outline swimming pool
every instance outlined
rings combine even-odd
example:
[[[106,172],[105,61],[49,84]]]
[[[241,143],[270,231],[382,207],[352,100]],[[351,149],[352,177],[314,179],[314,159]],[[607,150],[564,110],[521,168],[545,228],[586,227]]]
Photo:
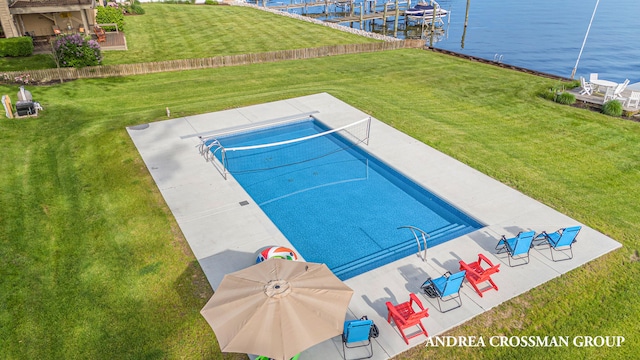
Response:
[[[263,148],[226,155],[229,171],[286,237],[306,261],[324,263],[340,278],[344,280],[417,252],[418,246],[411,232],[397,227],[408,225],[415,226],[429,233],[428,248],[479,229],[483,225],[415,183],[338,133],[333,134],[308,141],[272,148]],[[279,142],[326,132],[329,128],[318,120],[313,118],[305,120],[217,137],[223,147],[230,148]],[[219,151],[216,156],[221,160]]]

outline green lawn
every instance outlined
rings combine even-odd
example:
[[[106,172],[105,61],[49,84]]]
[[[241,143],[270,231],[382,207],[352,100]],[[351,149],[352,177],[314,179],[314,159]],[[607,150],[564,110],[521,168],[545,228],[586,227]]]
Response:
[[[132,63],[180,59],[212,57],[216,56],[241,54],[355,43],[376,42],[375,40],[278,15],[246,7],[230,6],[196,6],[144,3],[143,7],[147,13],[142,16],[125,16],[127,29],[126,33],[128,50],[124,53],[113,51],[104,52],[104,64]]]
[[[479,316],[453,330],[450,335],[529,336],[622,335],[627,339],[622,348],[415,348],[397,358],[405,359],[446,358],[633,358],[640,350],[638,329],[640,274],[638,250],[640,246],[640,124],[549,102],[535,94],[555,84],[550,80],[421,50],[404,50],[135,77],[84,80],[29,89],[45,109],[37,119],[0,121],[0,256],[0,359],[114,359],[243,358],[239,355],[221,354],[212,331],[198,312],[213,293],[124,127],[164,119],[167,105],[175,118],[316,93],[327,92],[431,146],[622,242],[625,247],[564,275]],[[19,87],[0,85],[0,93],[15,95]]]
[[[107,65],[209,57],[317,47],[332,45],[375,42],[380,41],[345,32],[337,31],[328,27],[314,24],[246,7],[232,6],[199,6],[153,3],[144,3],[145,15],[125,16],[126,36],[128,51],[103,51],[103,64]],[[36,55],[28,58],[0,58],[0,71],[21,71],[27,69],[56,68],[51,55]]]

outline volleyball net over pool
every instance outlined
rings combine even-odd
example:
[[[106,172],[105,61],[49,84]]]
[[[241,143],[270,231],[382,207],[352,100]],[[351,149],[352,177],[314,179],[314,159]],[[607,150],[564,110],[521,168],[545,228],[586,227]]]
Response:
[[[313,116],[299,119],[262,124],[233,130],[207,137],[200,137],[199,151],[206,160],[213,163],[225,178],[227,173],[241,173],[268,170],[302,163],[326,157],[359,144],[368,144],[371,118],[366,118],[335,129],[329,128]]]

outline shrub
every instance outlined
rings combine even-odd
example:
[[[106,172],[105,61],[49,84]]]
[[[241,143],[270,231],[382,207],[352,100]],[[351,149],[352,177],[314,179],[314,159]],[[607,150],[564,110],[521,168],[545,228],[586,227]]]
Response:
[[[567,87],[567,83],[560,83],[548,88],[547,88],[538,92],[537,91],[538,97],[539,96],[547,100],[554,101],[556,101],[556,97],[561,93],[564,92],[565,88]]]
[[[218,3],[218,1],[214,0],[205,0],[205,5],[217,5]]]
[[[183,4],[190,5],[195,4],[195,0],[165,0],[164,3],[169,4]]]
[[[549,88],[538,92],[538,96],[542,97],[544,99],[552,101],[555,101],[555,96],[556,98],[557,93],[553,88]]]
[[[116,23],[119,31],[124,31],[125,29],[124,16],[121,10],[116,7],[107,6],[105,7],[97,7],[96,22],[99,24]],[[106,31],[112,31],[116,30],[114,26],[103,26],[102,28]]]
[[[33,38],[26,36],[22,37],[19,37],[3,39],[0,39],[0,57],[21,57],[32,56],[34,47],[33,44]]]
[[[558,94],[555,99],[556,102],[561,104],[570,105],[574,104],[576,101],[576,96],[572,94],[567,92],[563,92],[559,94]]]
[[[619,117],[622,115],[623,111],[623,107],[622,103],[617,100],[610,100],[603,104],[602,110],[602,114],[603,113],[607,115]]]
[[[136,1],[137,2],[133,4],[128,8],[127,12],[133,14],[141,15],[145,13],[145,11],[140,4]]]
[[[119,9],[122,13],[126,15],[126,14],[141,15],[145,13],[145,10],[143,9],[139,0],[134,1],[116,2],[108,2],[106,6],[113,7]]]
[[[95,66],[100,64],[102,60],[100,45],[94,40],[92,40],[88,37],[84,37],[79,34],[75,34],[73,35],[65,35],[57,37],[54,44],[55,55],[60,67],[72,67],[79,68],[87,66]]]

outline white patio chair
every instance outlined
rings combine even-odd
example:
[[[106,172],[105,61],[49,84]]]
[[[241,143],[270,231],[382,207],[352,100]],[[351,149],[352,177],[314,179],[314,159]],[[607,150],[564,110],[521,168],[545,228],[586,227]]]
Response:
[[[599,92],[599,86],[595,84],[593,84],[593,81],[598,79],[598,73],[590,73],[589,80],[591,86],[593,91]]]
[[[585,78],[581,76],[580,79],[581,84],[581,88],[580,95],[591,95],[593,91],[593,88],[591,84],[586,82]]]
[[[629,80],[628,79],[624,82],[619,84],[615,87],[614,93],[614,97],[621,97],[622,92],[625,90]]]
[[[604,97],[603,103],[605,103],[609,100],[611,100],[615,99],[614,91],[615,93],[615,88],[611,87],[607,87],[606,90]],[[619,83],[618,87],[620,85]]]
[[[640,92],[632,91],[631,94],[627,100],[626,105],[628,107],[632,107],[632,103],[633,105],[634,103],[633,107],[637,108],[639,107],[640,99]]]
[[[614,91],[613,95],[613,99],[615,99],[619,100],[624,104],[626,103],[628,99],[622,96],[622,93],[626,88],[629,83],[629,79],[627,79],[622,83],[617,85]]]
[[[624,90],[625,90],[628,85],[629,85],[630,81],[631,80],[627,79],[621,84],[623,85],[620,91],[621,94]]]

